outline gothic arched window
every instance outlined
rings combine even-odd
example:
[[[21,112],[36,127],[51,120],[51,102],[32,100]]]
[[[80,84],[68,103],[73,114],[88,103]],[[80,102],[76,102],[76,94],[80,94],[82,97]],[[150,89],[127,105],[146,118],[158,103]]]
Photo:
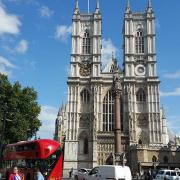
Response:
[[[144,53],[144,35],[142,30],[138,30],[135,37],[135,43],[136,53]]]
[[[110,73],[113,73],[114,71],[114,65],[112,65],[110,69]]]
[[[82,53],[85,54],[90,54],[91,48],[91,41],[90,36],[88,31],[86,30],[83,37],[82,48]]]
[[[146,94],[144,90],[143,89],[139,89],[136,94],[136,100],[140,102],[145,102],[146,100]]]
[[[86,154],[88,154],[88,139],[86,138],[85,137],[84,142],[83,153]]]
[[[88,90],[87,89],[83,89],[85,90],[81,91],[80,95],[81,99],[81,102],[84,103],[89,103],[90,99],[90,95]]]
[[[108,92],[104,98],[103,103],[103,131],[113,131],[114,127],[114,100],[112,91],[108,91]]]

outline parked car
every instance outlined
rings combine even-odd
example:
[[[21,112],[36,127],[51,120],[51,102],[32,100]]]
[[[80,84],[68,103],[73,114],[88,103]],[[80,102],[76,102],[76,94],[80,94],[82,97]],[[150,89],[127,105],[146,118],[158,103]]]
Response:
[[[155,180],[180,180],[180,176],[178,176],[178,172],[174,171],[176,170],[170,170],[166,169],[164,170],[160,170],[157,174]]]
[[[82,168],[78,170],[77,170],[74,172],[73,173],[74,179],[77,180],[85,180],[85,178],[90,171],[91,169]]]
[[[128,166],[124,166],[108,165],[102,165],[104,166],[99,166],[92,169],[86,177],[85,179],[88,180],[103,180],[107,179],[112,180],[131,180],[132,178],[130,168]]]

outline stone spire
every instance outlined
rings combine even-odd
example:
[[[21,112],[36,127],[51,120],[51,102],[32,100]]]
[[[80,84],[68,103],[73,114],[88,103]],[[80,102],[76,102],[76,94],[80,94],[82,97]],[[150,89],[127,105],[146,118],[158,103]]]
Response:
[[[74,14],[79,14],[79,9],[78,0],[76,0],[75,9],[74,10]]]
[[[148,13],[152,13],[153,12],[152,8],[152,4],[151,0],[148,0],[148,4],[147,11]]]
[[[96,8],[95,13],[98,14],[100,13],[100,9],[99,0],[97,0],[96,4]]]
[[[151,0],[148,0],[148,8],[152,8],[152,5]]]
[[[112,52],[112,60],[114,60],[115,59],[113,50]]]
[[[62,102],[61,107],[60,107],[58,112],[58,116],[62,115],[62,113],[63,113],[65,109],[63,101]]]
[[[132,12],[131,11],[130,3],[129,0],[126,0],[126,8],[125,12],[128,13]]]

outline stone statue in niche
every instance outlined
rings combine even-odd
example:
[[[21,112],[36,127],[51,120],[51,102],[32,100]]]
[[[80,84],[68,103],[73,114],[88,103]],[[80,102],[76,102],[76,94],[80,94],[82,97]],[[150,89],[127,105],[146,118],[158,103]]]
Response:
[[[86,116],[82,116],[80,119],[79,123],[79,127],[82,128],[88,128],[89,126],[89,118]]]

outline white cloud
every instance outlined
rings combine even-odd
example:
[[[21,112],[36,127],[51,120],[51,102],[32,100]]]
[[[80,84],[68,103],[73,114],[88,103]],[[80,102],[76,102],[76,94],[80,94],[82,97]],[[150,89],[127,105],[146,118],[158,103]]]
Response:
[[[102,55],[102,66],[104,67],[112,57],[112,55],[113,53],[115,57],[116,55],[118,51],[118,50],[113,44],[111,40],[112,39],[109,39],[105,40],[107,39],[102,39],[102,53],[101,51]]]
[[[58,109],[52,106],[46,105],[41,107],[41,112],[39,116],[40,121],[41,119],[42,125],[40,128],[40,129],[37,134],[39,136],[42,138],[53,138],[54,133],[55,129],[55,120],[57,117]]]
[[[178,88],[177,88],[173,91],[168,92],[164,92],[160,91],[160,96],[167,96],[165,97],[172,96],[180,96],[180,87]]]
[[[39,116],[40,119],[43,120],[55,120],[57,116],[58,109],[54,107],[46,105],[41,107],[41,112]]]
[[[179,134],[180,134],[179,130],[180,128],[179,122],[180,120],[180,116],[178,115],[174,116],[169,116],[168,119],[168,126],[172,132],[172,133]]]
[[[16,68],[16,66],[12,64],[9,60],[1,56],[0,57],[0,73],[7,75],[9,75],[10,76],[12,72],[11,70],[15,68]]]
[[[54,12],[51,10],[46,6],[42,6],[39,11],[42,18],[43,17],[47,17],[48,18],[52,16]]]
[[[71,33],[72,32],[72,28],[73,27],[64,25],[61,25],[57,26],[55,34],[55,38],[60,40],[64,42],[66,42],[68,38],[68,37]]]
[[[163,77],[171,79],[179,79],[180,77],[180,69],[179,71],[172,73],[168,73],[163,75]]]
[[[26,53],[26,52],[28,49],[28,42],[27,41],[23,39],[24,40],[21,40],[18,44],[15,49],[16,52],[22,54]]]
[[[14,35],[19,33],[20,32],[19,28],[21,24],[21,23],[17,16],[12,14],[8,14],[5,10],[3,6],[0,6],[0,36],[4,35],[5,34],[14,34]]]

